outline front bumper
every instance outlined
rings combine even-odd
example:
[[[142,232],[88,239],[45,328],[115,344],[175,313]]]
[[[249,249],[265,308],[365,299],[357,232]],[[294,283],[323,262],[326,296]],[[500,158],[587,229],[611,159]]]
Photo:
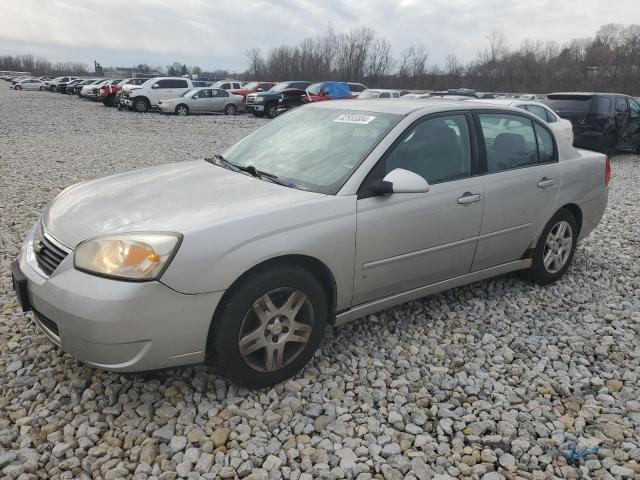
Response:
[[[15,277],[21,277],[22,281],[14,280],[14,288],[21,282],[24,306],[33,311],[34,321],[50,340],[77,359],[91,366],[112,371],[133,372],[173,367],[204,362],[207,336],[214,311],[224,291],[192,295],[181,294],[158,282],[132,282],[109,279],[80,272],[73,267],[73,253],[69,254],[48,279],[36,265],[31,247],[35,231],[35,227],[30,233],[18,259],[11,267]]]

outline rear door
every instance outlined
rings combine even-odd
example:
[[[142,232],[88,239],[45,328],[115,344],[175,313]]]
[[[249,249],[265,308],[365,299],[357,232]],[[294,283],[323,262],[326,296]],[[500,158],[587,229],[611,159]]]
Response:
[[[561,171],[558,161],[557,147],[553,135],[542,122],[533,121],[524,114],[486,111],[476,113],[476,124],[480,133],[481,156],[483,167],[486,172],[484,188],[485,193],[484,212],[481,231],[472,271],[481,270],[522,258],[534,239],[554,210],[561,181]]]
[[[630,126],[629,136],[630,138],[630,148],[640,149],[640,104],[635,100],[631,98],[628,98],[628,101],[630,109],[630,120],[629,118]]]
[[[627,148],[631,147],[632,137],[632,129],[629,106],[625,97],[617,96],[615,99],[615,120],[618,133],[618,147]]]

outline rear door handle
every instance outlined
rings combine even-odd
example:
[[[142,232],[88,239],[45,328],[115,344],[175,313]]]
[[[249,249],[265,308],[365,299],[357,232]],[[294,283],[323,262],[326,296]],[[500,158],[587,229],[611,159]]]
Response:
[[[537,184],[538,187],[543,189],[551,186],[555,185],[555,180],[547,178],[548,177],[543,177]]]
[[[463,205],[468,205],[473,203],[478,202],[482,199],[480,194],[474,194],[470,192],[465,192],[462,196],[457,199],[458,204]]]

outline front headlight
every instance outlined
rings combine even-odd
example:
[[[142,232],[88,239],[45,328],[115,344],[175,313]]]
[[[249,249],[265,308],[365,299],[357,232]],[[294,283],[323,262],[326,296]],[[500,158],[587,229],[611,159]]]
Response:
[[[176,233],[130,233],[108,235],[91,239],[81,243],[76,247],[74,255],[74,266],[80,270],[99,275],[140,281],[158,279],[169,264],[178,249],[182,236]]]
[[[255,99],[255,103],[263,103],[264,101],[264,97],[256,97]]]

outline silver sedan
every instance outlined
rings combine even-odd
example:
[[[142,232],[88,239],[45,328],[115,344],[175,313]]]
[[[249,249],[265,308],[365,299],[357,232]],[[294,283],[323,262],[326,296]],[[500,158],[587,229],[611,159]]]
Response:
[[[560,279],[569,268],[578,242],[597,226],[606,208],[611,173],[608,159],[602,154],[575,149],[537,117],[522,109],[447,100],[382,102],[375,100],[345,100],[338,102],[318,102],[294,110],[263,126],[218,156],[209,159],[157,166],[77,184],[59,193],[32,228],[11,268],[18,298],[50,340],[75,357],[94,367],[117,371],[139,371],[208,362],[235,382],[254,387],[269,386],[295,374],[311,359],[328,325],[340,325],[380,310],[450,288],[518,270],[529,281],[544,285]]]
[[[180,97],[167,100],[162,100],[158,102],[158,108],[165,113],[170,113],[178,115],[185,115],[201,113],[224,113],[228,115],[234,115],[238,112],[244,111],[245,106],[244,101],[244,97],[230,93],[224,90],[214,88],[205,87],[201,88],[194,88],[187,91]]]

